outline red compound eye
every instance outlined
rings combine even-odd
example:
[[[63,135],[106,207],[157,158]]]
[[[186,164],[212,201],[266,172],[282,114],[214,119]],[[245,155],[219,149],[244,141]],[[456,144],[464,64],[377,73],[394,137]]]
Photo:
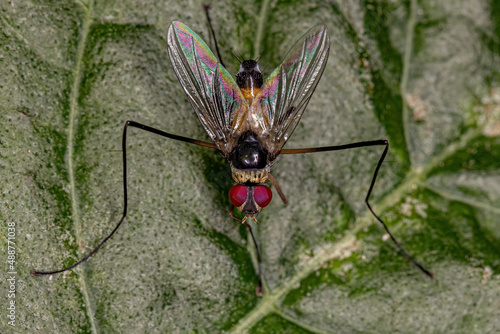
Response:
[[[233,205],[237,207],[240,207],[246,201],[247,197],[247,190],[246,186],[242,185],[235,185],[230,189],[229,194],[229,198]]]
[[[262,208],[267,206],[271,201],[272,197],[272,192],[269,187],[265,186],[256,186],[254,189],[254,199],[257,204]]]

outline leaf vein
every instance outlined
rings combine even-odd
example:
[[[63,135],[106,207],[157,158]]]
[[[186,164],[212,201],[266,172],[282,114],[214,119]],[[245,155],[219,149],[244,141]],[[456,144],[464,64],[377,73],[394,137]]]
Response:
[[[81,234],[81,227],[77,199],[75,176],[74,177],[75,167],[73,163],[74,157],[74,146],[76,121],[78,110],[78,99],[79,95],[83,62],[84,53],[89,32],[92,22],[91,11],[93,6],[93,2],[89,2],[89,7],[85,9],[85,17],[77,51],[77,57],[73,71],[74,78],[71,89],[70,102],[70,111],[68,128],[67,155],[66,161],[68,169],[69,186],[71,202],[71,207],[73,219],[73,227],[75,231],[76,238],[79,249],[83,249]],[[92,333],[96,334],[98,333],[88,287],[85,272],[81,266],[75,269],[79,274],[79,282],[87,311],[87,316],[90,323]]]

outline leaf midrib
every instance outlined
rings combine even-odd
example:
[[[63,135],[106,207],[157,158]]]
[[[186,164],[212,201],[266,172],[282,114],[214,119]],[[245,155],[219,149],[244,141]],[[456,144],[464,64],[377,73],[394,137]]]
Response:
[[[80,38],[77,49],[77,56],[73,73],[73,82],[71,87],[70,104],[70,110],[68,128],[67,151],[66,161],[67,165],[72,215],[73,221],[73,227],[76,237],[76,241],[79,249],[84,249],[82,242],[82,232],[78,207],[78,197],[76,192],[75,169],[73,162],[74,158],[75,136],[75,130],[78,111],[78,102],[82,73],[83,59],[89,32],[92,21],[92,15],[93,1],[90,1],[87,7],[81,3],[85,16]],[[92,333],[96,334],[98,333],[88,287],[86,273],[81,265],[74,270],[78,272],[78,281],[81,287],[81,291],[84,299],[88,317],[90,324]]]
[[[263,35],[267,19],[269,4],[270,4],[270,0],[264,0],[264,1],[261,7],[261,10],[258,17],[258,27],[255,41],[254,46],[254,54],[253,59],[257,59],[259,57],[261,42],[262,44]]]
[[[405,102],[411,63],[411,58],[413,51],[413,45],[414,33],[416,22],[417,0],[411,0],[406,36],[404,52],[403,65],[400,88],[400,94],[403,101],[402,106],[403,129],[407,152],[413,152],[414,148],[410,128],[410,111]],[[413,165],[412,157],[409,153],[410,165]]]

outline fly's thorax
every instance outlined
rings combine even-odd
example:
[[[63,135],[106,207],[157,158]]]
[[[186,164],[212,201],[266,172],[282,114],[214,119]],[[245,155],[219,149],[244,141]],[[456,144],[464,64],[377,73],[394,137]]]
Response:
[[[266,181],[270,170],[269,156],[268,151],[264,148],[257,135],[251,131],[247,131],[240,136],[236,145],[227,158],[231,166],[233,178],[235,182],[243,184],[248,183],[254,183],[258,184]]]
[[[239,184],[246,184],[250,183],[254,184],[258,184],[266,182],[269,176],[270,171],[270,167],[266,166],[265,168],[259,169],[237,169],[231,164],[232,177],[235,182]]]

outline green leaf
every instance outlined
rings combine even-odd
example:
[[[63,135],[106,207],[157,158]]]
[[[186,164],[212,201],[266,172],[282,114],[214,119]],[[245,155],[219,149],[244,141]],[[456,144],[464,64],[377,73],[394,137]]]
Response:
[[[500,5],[493,1],[367,1],[338,3],[301,1],[213,2],[211,13],[223,57],[231,74],[238,65],[230,51],[237,50],[245,59],[259,55],[266,75],[276,67],[294,41],[315,24],[326,23],[331,33],[330,58],[321,82],[287,148],[334,145],[386,138],[392,144],[370,202],[405,249],[436,276],[432,281],[402,256],[367,209],[364,199],[383,147],[280,157],[273,171],[288,199],[287,207],[277,197],[259,216],[259,225],[253,227],[261,249],[266,292],[263,298],[255,296],[257,278],[254,248],[245,229],[227,215],[230,205],[227,194],[232,183],[227,164],[217,152],[131,129],[128,135],[128,216],[116,234],[95,256],[69,273],[44,277],[30,277],[30,270],[56,270],[75,263],[99,243],[115,226],[123,211],[121,136],[125,121],[129,119],[180,135],[208,140],[178,82],[168,59],[165,34],[172,20],[181,20],[213,46],[201,2],[181,4],[172,1],[37,2],[5,1],[0,4],[0,167],[2,258],[7,260],[9,239],[16,252],[15,275],[6,263],[0,273],[1,282],[15,276],[15,328],[8,323],[9,284],[2,285],[0,333],[9,333],[469,333],[500,332],[500,249],[500,152]]]

